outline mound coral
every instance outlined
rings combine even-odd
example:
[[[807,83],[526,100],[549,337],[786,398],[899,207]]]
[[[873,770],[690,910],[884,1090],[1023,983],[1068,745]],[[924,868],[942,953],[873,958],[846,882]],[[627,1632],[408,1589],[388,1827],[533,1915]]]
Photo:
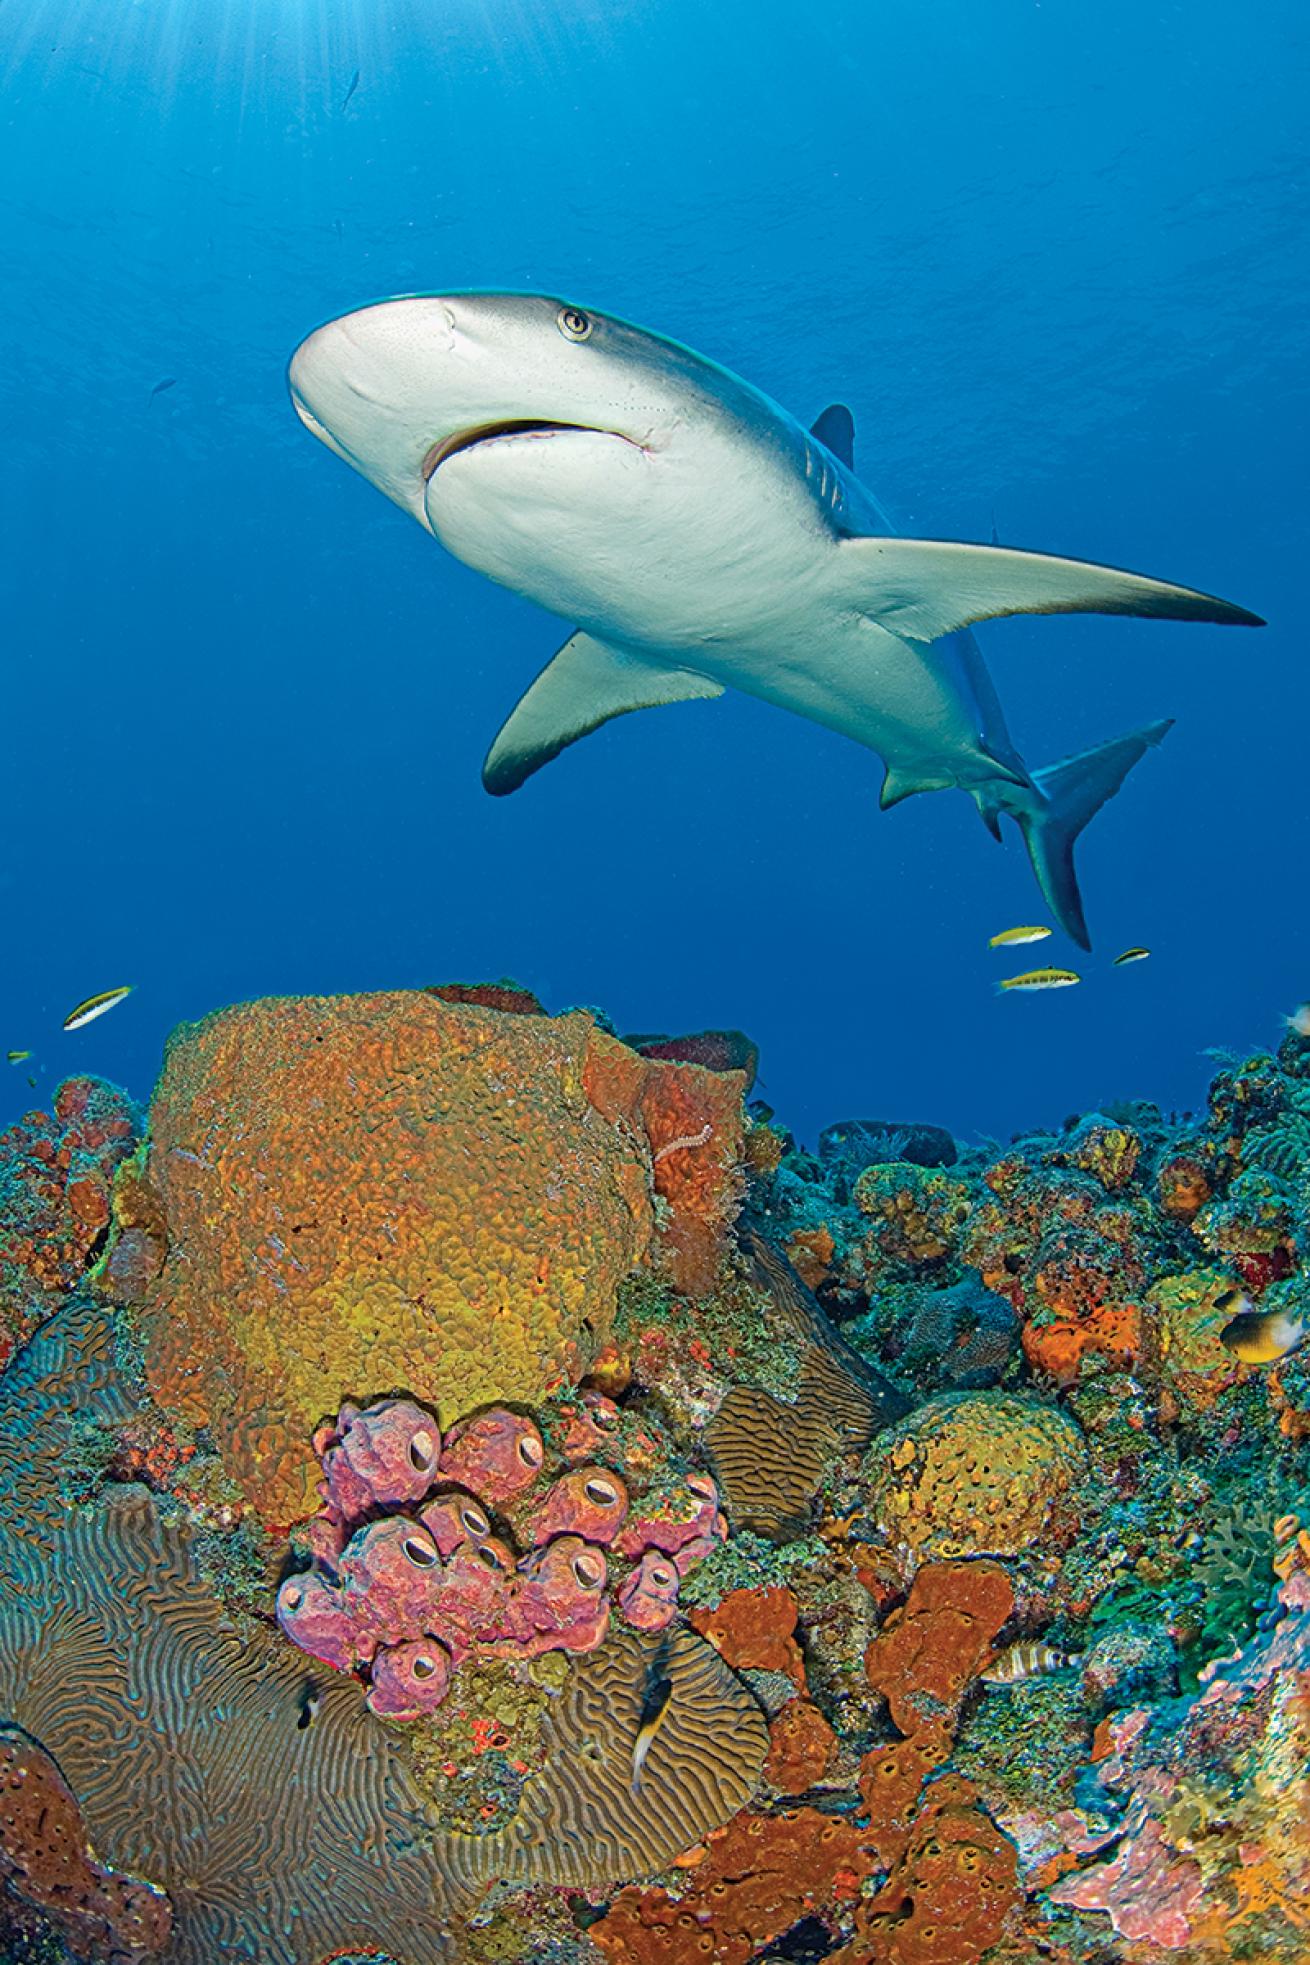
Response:
[[[1079,1428],[1056,1407],[1008,1394],[981,1392],[949,1395],[928,1402],[879,1439],[866,1461],[870,1511],[890,1541],[906,1550],[911,1568],[919,1559],[982,1555],[1012,1556],[1040,1540],[1055,1547],[1054,1512],[1087,1471],[1086,1448]]]
[[[966,1184],[943,1173],[900,1162],[869,1165],[855,1182],[853,1197],[857,1207],[872,1223],[864,1244],[864,1269],[871,1280],[886,1274],[927,1269],[937,1265],[954,1249],[970,1206]]]
[[[133,1102],[116,1087],[90,1076],[65,1079],[55,1091],[51,1113],[33,1112],[0,1134],[0,1362],[61,1304],[91,1267],[110,1221],[110,1195],[116,1167],[132,1152],[139,1132],[139,1116]]]
[[[132,1226],[106,1264],[105,1286],[137,1301],[151,1388],[165,1407],[211,1429],[233,1477],[269,1521],[291,1522],[313,1506],[312,1431],[346,1388],[374,1394],[402,1388],[447,1421],[492,1398],[535,1402],[552,1387],[577,1378],[609,1333],[616,1285],[652,1242],[651,1179],[669,1203],[670,1260],[709,1264],[734,1202],[732,1167],[740,1140],[740,1078],[636,1058],[579,1012],[555,1019],[452,1004],[417,993],[326,999],[275,999],[220,1013],[174,1036],[152,1106],[149,1157],[126,1199]],[[154,1219],[154,1275],[143,1285],[142,1239]]]

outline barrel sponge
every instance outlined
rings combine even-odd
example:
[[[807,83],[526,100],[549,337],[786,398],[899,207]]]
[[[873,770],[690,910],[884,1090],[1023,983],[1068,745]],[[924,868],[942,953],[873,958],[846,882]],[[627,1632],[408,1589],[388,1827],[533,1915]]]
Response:
[[[268,1522],[288,1523],[312,1511],[319,1471],[310,1436],[345,1396],[362,1400],[400,1390],[434,1408],[442,1425],[490,1401],[533,1402],[566,1379],[577,1379],[610,1331],[616,1286],[643,1254],[653,1230],[649,1145],[638,1129],[597,1109],[586,1088],[595,1027],[587,1014],[522,1017],[414,992],[264,1000],[221,1011],[174,1033],[151,1107],[148,1156],[141,1177],[153,1193],[166,1240],[157,1272],[135,1296],[151,1390],[165,1407],[209,1428],[234,1479]]]
[[[1087,1456],[1080,1428],[1052,1405],[1008,1394],[978,1392],[936,1398],[921,1406],[893,1430],[881,1434],[867,1457],[872,1479],[871,1510],[886,1534],[918,1560],[990,1555],[1007,1557],[1053,1541],[1052,1510],[1086,1474]]]

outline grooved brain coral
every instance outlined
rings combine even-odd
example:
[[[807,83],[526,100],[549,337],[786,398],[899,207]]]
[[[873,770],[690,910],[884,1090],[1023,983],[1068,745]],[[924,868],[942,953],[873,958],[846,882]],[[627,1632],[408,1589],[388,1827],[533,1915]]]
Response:
[[[517,1815],[499,1833],[461,1836],[422,1797],[410,1773],[405,1737],[367,1712],[361,1687],[344,1674],[317,1674],[266,1629],[238,1634],[200,1573],[190,1529],[166,1517],[145,1488],[108,1486],[93,1504],[66,1500],[62,1481],[91,1429],[114,1430],[132,1415],[136,1395],[119,1373],[113,1317],[101,1304],[75,1302],[46,1323],[0,1381],[0,1719],[58,1764],[99,1861],[166,1891],[173,1922],[159,1965],[317,1965],[356,1946],[413,1965],[450,1965],[471,1955],[458,1923],[491,1878],[567,1884],[656,1869],[729,1819],[748,1799],[762,1767],[768,1736],[754,1700],[706,1643],[683,1629],[662,1645],[625,1631],[571,1669],[543,1732],[547,1766],[527,1784]],[[655,1657],[672,1688],[640,1794],[632,1793],[633,1751]],[[10,1803],[8,1845],[12,1861],[16,1822]]]
[[[1042,1539],[1053,1507],[1086,1472],[1087,1456],[1081,1430],[1056,1407],[1016,1396],[983,1392],[937,1398],[918,1408],[896,1428],[880,1436],[866,1461],[872,1484],[869,1509],[891,1539],[919,1558],[960,1558],[981,1555],[1014,1556]]]
[[[443,1424],[492,1400],[533,1403],[564,1380],[577,1378],[610,1332],[615,1286],[645,1252],[654,1228],[649,1078],[673,1072],[690,1104],[708,1074],[694,1066],[648,1064],[600,1033],[587,1015],[521,1016],[409,992],[348,997],[271,999],[219,1012],[173,1036],[151,1108],[148,1160],[124,1179],[118,1198],[120,1238],[105,1267],[107,1289],[138,1306],[151,1388],[164,1406],[210,1428],[230,1471],[267,1521],[287,1524],[312,1510],[317,1474],[312,1431],[340,1402],[402,1391],[435,1407]],[[710,1089],[717,1125],[706,1124],[702,1181],[718,1170],[713,1202],[722,1210],[725,1170],[736,1149],[726,1117],[740,1106],[740,1086],[719,1076]]]

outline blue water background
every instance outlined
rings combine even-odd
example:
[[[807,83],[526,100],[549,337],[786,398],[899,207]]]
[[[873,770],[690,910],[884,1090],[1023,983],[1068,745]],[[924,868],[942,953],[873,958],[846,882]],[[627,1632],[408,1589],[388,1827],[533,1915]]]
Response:
[[[33,1047],[42,1091],[70,1069],[99,1070],[147,1093],[170,1026],[235,998],[515,974],[551,1004],[602,1004],[622,1030],[741,1025],[761,1044],[765,1094],[799,1132],[856,1112],[998,1134],[1125,1094],[1195,1104],[1213,1045],[1267,1043],[1310,986],[1306,928],[1310,666],[1306,657],[1306,7],[1298,0],[1242,8],[1190,0],[833,0],[820,8],[734,0],[10,0],[0,11],[0,625],[5,651],[0,1047]],[[300,429],[285,395],[285,359],[309,327],[375,296],[462,286],[541,287],[666,331],[740,371],[808,420],[836,396],[856,410],[861,470],[904,531],[1065,551],[1199,584],[1269,615],[1263,634],[1110,620],[1004,622],[981,633],[1018,744],[1035,765],[1169,713],[1179,725],[1086,834],[1080,861],[1096,947],[1081,990],[997,999],[989,933],[1044,915],[1016,834],[998,851],[962,794],[918,798],[881,817],[877,761],[843,740],[742,697],[626,718],[569,752],[511,800],[487,799],[477,776],[487,741],[562,636],[558,623],[467,571]],[[136,995],[77,1035],[58,1026],[79,996],[128,980]],[[23,1069],[0,1078],[1,1118],[32,1104]],[[1152,946],[1151,962],[1117,972],[1109,962],[1130,941]]]

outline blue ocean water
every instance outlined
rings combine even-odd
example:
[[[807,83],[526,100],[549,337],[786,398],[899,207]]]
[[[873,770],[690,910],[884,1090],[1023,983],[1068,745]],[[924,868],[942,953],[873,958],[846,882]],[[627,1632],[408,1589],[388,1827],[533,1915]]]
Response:
[[[1207,1078],[1206,1046],[1267,1044],[1310,985],[1300,888],[1310,842],[1305,783],[1310,684],[1303,655],[1307,19],[1293,0],[1268,0],[1252,20],[1210,0],[836,0],[821,11],[747,0],[134,0],[9,0],[0,11],[1,400],[0,613],[7,650],[2,1047],[36,1054],[0,1083],[5,1118],[70,1070],[95,1070],[147,1093],[169,1028],[239,997],[516,975],[555,1007],[598,1003],[623,1031],[741,1025],[761,1044],[764,1095],[799,1133],[859,1112],[997,1134],[1130,1094],[1187,1108]],[[990,933],[1043,915],[1017,836],[997,850],[960,794],[918,798],[880,816],[877,760],[839,738],[741,696],[620,720],[502,802],[485,797],[477,773],[488,739],[561,638],[557,622],[467,571],[304,433],[285,395],[286,357],[315,323],[383,294],[472,286],[541,288],[649,324],[744,374],[807,420],[836,397],[856,411],[860,470],[904,532],[1019,544],[1135,567],[1231,597],[1270,618],[1262,634],[1102,619],[1005,622],[980,631],[1017,743],[1035,765],[1168,714],[1179,723],[1085,835],[1079,860],[1096,949],[1079,990],[998,999]],[[69,1036],[59,1024],[79,997],[124,981],[137,990],[115,1013]],[[1128,942],[1150,945],[1150,962],[1112,969]]]

